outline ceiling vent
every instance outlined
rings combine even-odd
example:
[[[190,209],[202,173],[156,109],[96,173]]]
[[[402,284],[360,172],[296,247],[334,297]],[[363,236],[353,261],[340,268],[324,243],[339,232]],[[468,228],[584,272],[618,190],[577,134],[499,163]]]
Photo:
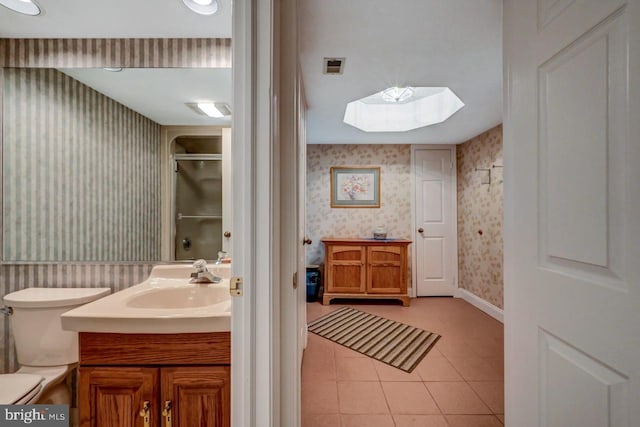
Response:
[[[325,74],[343,74],[343,70],[344,66],[345,58],[330,58],[324,57],[323,72]]]

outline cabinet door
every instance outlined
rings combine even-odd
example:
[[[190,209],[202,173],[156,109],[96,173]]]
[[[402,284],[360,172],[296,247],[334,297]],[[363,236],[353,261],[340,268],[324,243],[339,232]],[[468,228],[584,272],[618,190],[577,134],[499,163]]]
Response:
[[[158,383],[159,376],[158,369],[152,368],[122,367],[80,367],[79,372],[79,414],[81,427],[144,427],[149,426],[154,427],[158,425]],[[148,402],[148,415],[149,419],[147,425],[140,411],[144,409],[145,402]]]
[[[378,294],[406,294],[406,248],[399,246],[369,246],[367,255],[368,267],[367,293]]]
[[[327,248],[327,287],[326,291],[332,293],[364,293],[366,286],[366,271],[364,267],[366,254],[365,247],[361,246],[349,246],[329,245]]]
[[[226,366],[217,366],[213,367],[185,367],[161,368],[161,402],[163,409],[170,401],[171,413],[171,427],[230,427],[230,368]],[[169,425],[166,414],[162,416],[162,426],[166,427]]]

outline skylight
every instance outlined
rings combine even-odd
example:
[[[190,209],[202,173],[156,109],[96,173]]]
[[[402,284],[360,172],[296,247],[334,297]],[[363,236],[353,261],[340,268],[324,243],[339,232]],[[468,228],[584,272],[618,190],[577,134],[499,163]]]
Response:
[[[32,16],[36,16],[40,14],[41,10],[39,6],[32,0],[0,0],[0,4],[16,12],[27,15]]]
[[[392,87],[364,98],[352,102],[347,105],[343,122],[367,132],[402,132],[443,122],[463,107],[464,103],[447,87]]]

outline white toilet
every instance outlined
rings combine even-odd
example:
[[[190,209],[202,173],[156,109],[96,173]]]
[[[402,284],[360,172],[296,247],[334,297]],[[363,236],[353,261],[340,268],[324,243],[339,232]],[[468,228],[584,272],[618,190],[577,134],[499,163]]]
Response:
[[[110,294],[110,288],[28,288],[3,296],[4,304],[12,309],[12,313],[9,317],[16,348],[18,362],[21,367],[16,373],[0,375],[0,404],[69,404],[71,399],[65,379],[78,361],[78,333],[62,330],[60,315],[67,311]]]

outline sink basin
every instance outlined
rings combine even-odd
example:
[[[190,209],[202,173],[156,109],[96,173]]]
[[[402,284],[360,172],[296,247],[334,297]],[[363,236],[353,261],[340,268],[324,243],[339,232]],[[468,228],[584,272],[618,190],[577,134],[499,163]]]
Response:
[[[207,265],[208,269],[215,275],[224,278],[219,284],[195,284],[190,282],[190,273],[194,271],[190,264],[173,264],[171,265],[160,265],[153,268],[148,279],[141,283],[62,314],[62,329],[83,332],[114,333],[156,333],[160,334],[179,333],[198,333],[230,331],[231,301],[229,291],[230,265]]]
[[[190,287],[187,287],[150,290],[132,297],[126,302],[127,307],[140,308],[151,308],[156,309],[161,308],[172,309],[201,307],[220,303],[229,299],[229,291],[228,286],[216,286],[198,284],[196,285],[186,285]]]

